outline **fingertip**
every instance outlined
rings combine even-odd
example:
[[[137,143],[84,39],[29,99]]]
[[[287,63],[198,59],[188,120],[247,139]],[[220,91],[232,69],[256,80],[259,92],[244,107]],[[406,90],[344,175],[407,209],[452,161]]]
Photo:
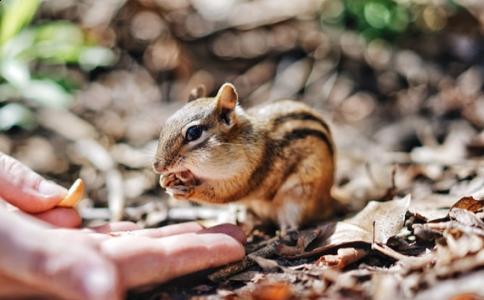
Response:
[[[67,194],[67,189],[51,181],[40,179],[40,182],[36,186],[32,187],[25,187],[20,190],[15,191],[16,198],[13,204],[17,206],[24,211],[30,213],[38,213],[47,211],[55,207]]]
[[[31,213],[36,213],[48,210],[52,208],[67,194],[67,190],[54,182],[46,180],[26,166],[17,160],[7,155],[0,153],[0,195],[4,200],[26,212]]]
[[[77,228],[81,226],[82,220],[79,214],[75,209],[67,208],[55,208],[48,211],[40,213],[33,214],[33,216],[42,220],[55,226],[67,228]]]
[[[37,185],[34,185],[34,187],[25,187],[20,191],[17,192],[19,198],[15,204],[24,211],[30,213],[38,213],[48,211],[55,207],[67,194],[67,189],[53,182],[48,180],[40,179]]]
[[[243,245],[247,244],[246,243],[246,237],[244,233],[241,228],[233,224],[226,223],[222,224],[200,230],[198,233],[202,234],[205,233],[222,233],[228,235],[236,240]]]

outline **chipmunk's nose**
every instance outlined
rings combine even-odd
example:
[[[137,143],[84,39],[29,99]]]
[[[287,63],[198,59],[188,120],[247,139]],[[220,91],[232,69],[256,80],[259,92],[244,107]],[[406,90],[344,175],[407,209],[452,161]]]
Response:
[[[166,173],[168,170],[165,164],[162,162],[158,160],[153,163],[153,168],[154,172],[159,174]]]

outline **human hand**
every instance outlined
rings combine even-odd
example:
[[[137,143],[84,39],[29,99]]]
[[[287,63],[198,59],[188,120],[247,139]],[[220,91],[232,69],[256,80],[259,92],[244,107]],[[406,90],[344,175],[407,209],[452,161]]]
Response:
[[[239,228],[234,225],[227,224],[205,229],[197,223],[187,223],[152,229],[139,229],[135,224],[126,222],[111,224],[92,229],[47,229],[36,226],[35,221],[23,214],[14,214],[0,210],[0,294],[0,298],[41,296],[65,299],[120,299],[126,289],[156,283],[161,283],[177,277],[197,271],[226,264],[243,258],[245,237]]]
[[[67,195],[67,190],[53,182],[45,179],[18,161],[11,157],[0,152],[0,197],[19,209],[54,225],[64,227],[79,227],[81,223],[81,219],[76,210],[68,208],[58,208],[54,207]]]
[[[245,237],[238,227],[228,224],[206,229],[196,223],[186,223],[154,229],[140,229],[136,224],[125,222],[105,225],[97,228],[80,230],[51,228],[22,213],[14,214],[0,208],[0,290],[0,298],[36,296],[66,299],[120,299],[125,289],[153,283],[160,283],[176,277],[204,269],[219,266],[243,258]],[[75,227],[79,225],[80,219],[74,209],[54,208],[67,192],[64,188],[46,180],[16,160],[0,153],[0,196],[25,212],[56,225]]]

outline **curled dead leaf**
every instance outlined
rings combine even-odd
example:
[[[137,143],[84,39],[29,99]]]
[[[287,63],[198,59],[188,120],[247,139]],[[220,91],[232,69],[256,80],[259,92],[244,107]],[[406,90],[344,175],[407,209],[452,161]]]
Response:
[[[277,261],[265,258],[260,256],[254,255],[249,254],[249,258],[255,262],[266,272],[276,272],[280,270],[280,267]]]
[[[474,199],[473,197],[464,197],[457,201],[451,208],[451,210],[456,208],[463,209],[470,211],[474,213],[479,212],[477,211],[483,210],[484,206],[484,201]]]
[[[290,246],[282,244],[278,245],[277,250],[279,255],[291,258],[307,257],[322,253],[339,246],[358,243],[371,244],[375,242],[385,243],[392,236],[397,234],[402,228],[404,224],[405,216],[410,204],[410,195],[401,199],[384,202],[371,202],[361,211],[353,217],[343,221],[326,223],[319,227],[320,233],[316,239],[304,250],[297,246]]]
[[[321,266],[326,266],[334,268],[340,270],[344,269],[346,266],[364,257],[368,252],[367,250],[355,248],[339,248],[336,255],[326,255],[322,256],[316,261],[316,265]]]

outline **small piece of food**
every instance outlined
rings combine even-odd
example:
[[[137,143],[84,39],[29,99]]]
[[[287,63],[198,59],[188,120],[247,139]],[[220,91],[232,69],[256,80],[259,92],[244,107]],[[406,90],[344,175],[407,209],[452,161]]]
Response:
[[[199,184],[199,182],[192,173],[188,170],[185,170],[180,172],[167,174],[160,177],[160,182],[161,186],[167,189],[177,186],[177,187],[186,186],[194,186]]]
[[[176,174],[177,178],[179,178],[182,182],[187,183],[195,183],[196,181],[196,180],[193,174],[188,170],[187,170]]]
[[[82,179],[78,178],[70,188],[68,191],[68,193],[64,199],[57,204],[57,207],[70,208],[74,208],[81,199],[83,197],[85,188]]]
[[[170,174],[162,175],[160,178],[160,185],[164,188],[166,188],[174,185],[176,181],[180,181],[176,176],[176,174],[174,173],[168,173]]]

